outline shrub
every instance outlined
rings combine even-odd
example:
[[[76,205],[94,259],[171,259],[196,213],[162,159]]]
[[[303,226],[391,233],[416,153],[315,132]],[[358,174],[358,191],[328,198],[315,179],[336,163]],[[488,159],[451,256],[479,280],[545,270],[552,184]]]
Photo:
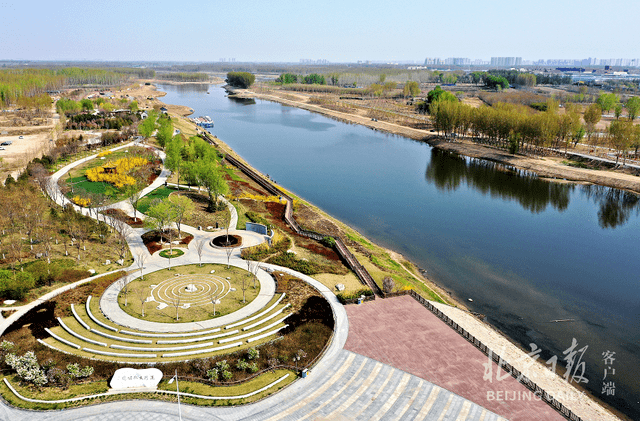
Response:
[[[247,357],[250,361],[251,360],[259,358],[260,353],[258,352],[260,351],[254,348],[250,348],[247,352]]]
[[[336,295],[341,304],[347,304],[350,300],[354,300],[358,298],[363,295],[366,296],[373,296],[373,291],[369,289],[360,289],[360,290],[349,292],[341,292]]]
[[[78,363],[67,364],[67,369],[71,377],[78,379],[88,377],[92,375],[94,371],[94,368],[90,366],[86,366],[81,369]]]
[[[329,236],[325,236],[321,241],[321,243],[327,247],[334,248],[336,243],[334,238]]]
[[[54,367],[47,369],[46,376],[49,384],[50,384],[66,389],[68,388],[71,382],[71,378],[64,370]]]
[[[215,381],[218,379],[219,371],[217,368],[215,368],[207,370],[206,374],[209,380],[211,381]]]
[[[236,368],[239,370],[246,370],[249,366],[249,365],[246,360],[242,359],[239,359],[236,365]]]
[[[48,381],[47,377],[38,363],[35,353],[32,351],[27,351],[21,358],[12,353],[6,355],[5,361],[11,368],[15,370],[20,379],[26,382],[31,383],[37,386],[44,386]]]
[[[301,260],[296,258],[294,253],[285,252],[277,256],[272,257],[266,261],[270,263],[286,267],[302,273],[306,275],[312,275],[320,273],[320,268],[315,264],[305,260]]]
[[[390,277],[385,277],[382,282],[383,286],[383,291],[386,293],[392,293],[395,288],[395,284],[394,280]]]

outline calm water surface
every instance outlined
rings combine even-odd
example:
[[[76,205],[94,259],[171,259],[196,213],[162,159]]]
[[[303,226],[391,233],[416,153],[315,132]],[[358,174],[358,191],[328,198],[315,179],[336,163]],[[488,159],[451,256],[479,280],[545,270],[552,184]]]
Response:
[[[363,233],[372,240],[401,253],[424,269],[431,278],[460,300],[474,299],[469,308],[486,316],[488,321],[527,349],[532,342],[543,350],[540,358],[546,361],[556,354],[560,363],[575,337],[578,349],[588,346],[583,356],[587,389],[635,419],[640,419],[640,388],[637,378],[640,365],[640,262],[637,243],[640,236],[638,196],[617,190],[595,186],[552,183],[495,164],[439,151],[419,142],[336,121],[309,112],[264,101],[228,99],[221,88],[205,86],[162,86],[165,102],[191,106],[197,115],[210,115],[216,124],[211,130],[251,164],[287,188]],[[607,379],[615,382],[615,395],[602,395],[605,366],[602,353],[607,351],[615,352],[615,376],[608,370]]]

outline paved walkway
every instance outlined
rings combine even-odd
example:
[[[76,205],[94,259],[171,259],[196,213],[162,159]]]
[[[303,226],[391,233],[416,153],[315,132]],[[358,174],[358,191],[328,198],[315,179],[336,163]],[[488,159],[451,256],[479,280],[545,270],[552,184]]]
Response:
[[[449,390],[513,421],[565,420],[560,414],[492,362],[488,372],[486,367],[489,363],[489,358],[409,295],[373,301],[360,305],[347,306],[346,310],[350,321],[350,332],[345,348],[385,363],[429,381]]]

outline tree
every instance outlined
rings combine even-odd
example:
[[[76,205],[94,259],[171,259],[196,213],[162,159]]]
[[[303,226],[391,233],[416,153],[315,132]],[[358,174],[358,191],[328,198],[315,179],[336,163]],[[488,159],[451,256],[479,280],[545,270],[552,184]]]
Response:
[[[140,286],[136,291],[137,296],[140,301],[141,307],[141,317],[145,317],[144,312],[144,305],[146,301],[147,295],[147,288],[143,286]]]
[[[640,97],[634,96],[629,99],[625,105],[626,109],[627,109],[628,115],[629,120],[633,121],[638,115],[640,111]]]
[[[176,293],[170,296],[170,300],[171,304],[175,307],[176,311],[176,321],[180,320],[179,319],[178,309],[179,309],[181,301],[181,293],[179,289]]]
[[[127,306],[128,304],[128,300],[129,280],[127,276],[122,276],[124,277],[119,278],[117,282],[117,284],[124,296],[125,300],[125,301],[124,305]]]
[[[170,119],[166,118],[161,118],[157,121],[159,126],[156,134],[156,138],[160,146],[164,148],[168,143],[172,140],[174,131],[173,125]]]
[[[589,106],[585,111],[583,117],[585,124],[585,128],[588,138],[589,143],[591,144],[591,140],[593,133],[594,135],[596,125],[601,120],[602,110],[599,104],[595,103]]]
[[[255,81],[255,75],[247,72],[228,72],[226,81],[229,85],[245,89],[249,88]]]
[[[601,93],[595,102],[600,106],[603,111],[609,112],[619,101],[619,96],[614,93]]]
[[[231,256],[233,252],[233,248],[231,247],[226,247],[225,250],[225,252],[227,256],[227,269],[229,269],[230,265],[230,256]]]
[[[136,184],[132,185],[128,185],[126,189],[127,200],[132,207],[134,211],[134,219],[137,218],[137,211],[138,203],[142,195],[142,184],[139,180]]]
[[[147,251],[146,250],[142,250],[137,253],[136,258],[136,263],[141,273],[141,280],[144,280],[143,273],[144,265],[148,257]]]
[[[620,155],[623,155],[623,166],[625,165],[626,161],[627,150],[631,144],[632,138],[634,134],[634,128],[631,121],[623,121],[617,120],[612,122],[609,128],[609,137],[612,147],[617,151],[616,156],[616,166],[618,163]]]
[[[485,72],[477,71],[471,73],[471,77],[472,81],[476,86],[483,81],[486,74]]]
[[[419,87],[418,82],[414,81],[407,81],[403,89],[403,95],[406,97],[410,97],[408,96],[414,97],[420,94],[421,92],[420,88]]]
[[[138,131],[144,138],[148,138],[152,135],[156,128],[157,112],[153,111],[150,111],[147,118],[142,121],[138,126]]]
[[[619,103],[614,106],[614,114],[616,119],[619,119],[622,113],[623,107],[623,105]]]
[[[195,241],[196,249],[197,253],[199,257],[199,264],[200,268],[202,266],[202,262],[201,261],[204,248],[204,246],[207,242],[206,238],[200,237]]]
[[[177,180],[178,190],[180,187],[180,169],[182,165],[183,159],[181,151],[182,151],[182,140],[176,136],[171,139],[166,145],[166,152],[165,165],[169,170],[177,172]]]
[[[195,166],[195,174],[198,184],[206,189],[209,199],[209,211],[215,211],[218,209],[218,196],[227,193],[229,188],[224,178],[221,167],[214,161],[198,160]]]
[[[178,231],[178,237],[181,237],[181,224],[184,219],[189,217],[193,212],[195,208],[193,201],[186,196],[180,195],[175,194],[168,197],[169,202],[173,208],[174,222],[176,223]]]
[[[216,304],[219,304],[219,296],[221,295],[222,291],[223,290],[215,289],[211,289],[208,294],[213,306],[213,316],[215,316],[216,312]]]
[[[147,214],[148,218],[144,221],[154,228],[159,232],[162,243],[162,238],[165,233],[165,228],[169,243],[169,254],[168,261],[169,269],[171,266],[171,257],[173,253],[173,232],[172,225],[176,219],[176,209],[169,200],[165,200],[161,201],[157,201],[148,209]]]

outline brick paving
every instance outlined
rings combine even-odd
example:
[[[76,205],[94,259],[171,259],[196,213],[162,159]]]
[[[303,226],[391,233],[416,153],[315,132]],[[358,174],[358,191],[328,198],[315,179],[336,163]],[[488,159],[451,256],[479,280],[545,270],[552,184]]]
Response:
[[[408,295],[384,300],[380,299],[360,305],[346,306],[350,327],[345,349],[379,361],[422,378],[475,403],[501,416],[514,421],[564,420],[564,418],[547,404],[536,399],[532,392],[498,367],[495,363],[491,362],[492,382],[483,380],[488,357]],[[502,380],[497,380],[498,373]]]

